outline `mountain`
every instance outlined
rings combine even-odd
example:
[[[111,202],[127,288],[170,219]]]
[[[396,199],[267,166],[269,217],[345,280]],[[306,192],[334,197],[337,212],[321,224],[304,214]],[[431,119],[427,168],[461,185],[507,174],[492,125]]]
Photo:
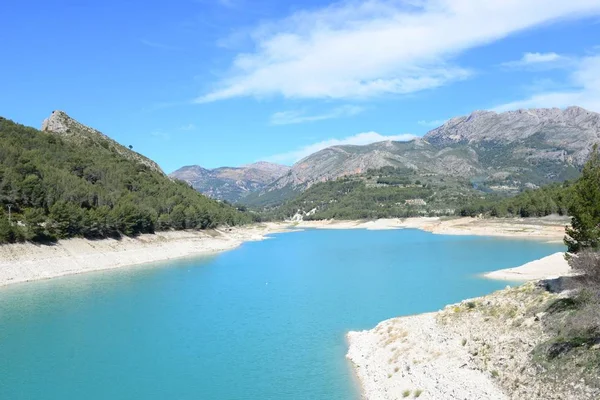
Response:
[[[259,192],[245,198],[246,203],[260,206],[276,204],[292,197],[316,183],[359,174],[384,167],[406,168],[421,176],[433,175],[468,179],[475,187],[485,191],[510,191],[515,192],[549,183],[575,178],[590,152],[593,145],[600,142],[600,114],[588,111],[579,107],[570,107],[563,110],[558,108],[521,110],[499,113],[488,111],[476,111],[470,115],[451,119],[441,126],[429,132],[422,138],[407,142],[383,142],[362,146],[334,146],[315,153],[297,162],[289,172]]]
[[[98,131],[88,127],[57,111],[44,122],[42,131],[21,125],[0,117],[0,243],[28,240],[43,241],[74,237],[102,238],[153,232],[157,230],[210,228],[219,225],[231,225],[250,222],[251,217],[230,206],[203,196],[184,183],[169,179],[153,161],[121,145]],[[10,215],[5,214],[10,204]]]
[[[48,118],[43,121],[41,131],[55,134],[66,140],[82,146],[96,144],[116,153],[125,158],[146,166],[155,171],[164,174],[161,168],[155,162],[144,156],[130,149],[123,146],[109,137],[94,129],[82,124],[69,116],[64,111],[54,110]]]
[[[168,176],[184,181],[191,185],[200,192],[210,197],[235,203],[250,193],[255,191],[259,191],[289,171],[290,167],[282,165],[265,162],[259,162],[239,167],[224,167],[212,169],[206,169],[196,165],[182,167]]]

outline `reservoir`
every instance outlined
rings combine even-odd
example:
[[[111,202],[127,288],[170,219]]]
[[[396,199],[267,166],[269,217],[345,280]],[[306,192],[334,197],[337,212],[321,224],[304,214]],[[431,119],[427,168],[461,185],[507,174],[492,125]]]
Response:
[[[535,241],[471,236],[446,236],[408,229],[378,231],[356,230],[311,230],[273,235],[266,241],[246,243],[235,250],[211,256],[13,285],[0,289],[0,399],[91,400],[162,399],[196,400],[200,399],[237,400],[266,399],[357,400],[360,393],[347,360],[345,334],[350,330],[368,329],[388,318],[438,310],[449,304],[504,288],[508,283],[479,278],[480,273],[516,266],[564,250],[564,246]]]

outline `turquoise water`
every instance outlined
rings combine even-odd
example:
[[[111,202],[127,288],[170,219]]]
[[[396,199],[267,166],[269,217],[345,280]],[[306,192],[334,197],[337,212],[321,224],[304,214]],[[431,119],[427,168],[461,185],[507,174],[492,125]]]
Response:
[[[415,230],[381,231],[348,230],[342,231],[316,230],[275,235],[274,239],[244,244],[238,249],[214,257],[170,262],[168,268],[144,267],[75,276],[12,286],[0,289],[0,399],[196,399],[358,399],[351,369],[344,357],[347,350],[344,334],[349,330],[369,328],[390,317],[436,310],[447,304],[505,287],[506,283],[476,278],[480,272],[515,266],[561,250],[562,246],[533,242],[479,237],[439,236]]]

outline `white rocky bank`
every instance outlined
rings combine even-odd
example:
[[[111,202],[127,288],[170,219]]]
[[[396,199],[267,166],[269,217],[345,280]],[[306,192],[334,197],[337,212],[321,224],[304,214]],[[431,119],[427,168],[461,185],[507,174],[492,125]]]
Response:
[[[548,400],[571,399],[600,399],[600,391],[587,385],[576,372],[556,380],[548,379],[533,360],[533,352],[537,345],[548,339],[542,320],[548,305],[560,296],[537,286],[537,282],[529,282],[515,288],[508,288],[483,297],[466,300],[458,304],[450,305],[438,312],[390,319],[379,324],[374,329],[348,333],[349,350],[347,356],[353,365],[363,391],[363,397],[369,400],[387,400],[409,398],[444,400],[482,400],[523,399]],[[524,265],[518,272],[525,275],[537,271],[540,263],[565,264],[564,258],[554,255],[537,262]],[[514,268],[507,273],[514,276]]]

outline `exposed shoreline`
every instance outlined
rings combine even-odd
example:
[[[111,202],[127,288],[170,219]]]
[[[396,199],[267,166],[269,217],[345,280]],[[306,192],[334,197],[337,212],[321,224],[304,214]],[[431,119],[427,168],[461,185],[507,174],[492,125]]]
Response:
[[[237,247],[246,241],[263,240],[268,234],[285,232],[295,229],[309,228],[320,229],[361,229],[376,230],[414,228],[438,234],[463,235],[478,235],[525,238],[549,241],[561,241],[564,230],[563,220],[530,219],[532,220],[459,218],[450,219],[430,218],[410,218],[406,219],[382,219],[371,221],[313,221],[266,223],[234,228],[202,232],[190,231],[161,232],[151,235],[142,235],[136,238],[108,239],[94,241],[82,239],[62,240],[53,245],[40,245],[29,243],[0,245],[0,287],[11,284],[95,271],[126,267],[187,257],[198,256],[230,250]]]
[[[484,274],[483,277],[496,280],[517,281],[537,281],[543,279],[550,279],[571,274],[571,269],[565,258],[565,253],[558,252],[540,259],[529,262],[521,266],[494,271]]]
[[[587,384],[576,371],[563,376],[562,380],[556,380],[554,372],[539,366],[536,361],[536,348],[550,338],[544,327],[543,319],[548,309],[562,295],[549,292],[531,282],[515,288],[507,288],[479,298],[469,299],[448,306],[437,312],[394,318],[381,322],[373,329],[347,333],[348,349],[347,357],[361,385],[362,398],[369,400],[394,400],[404,398],[415,398],[437,400],[461,400],[466,399],[503,400],[513,399],[556,400],[568,398],[597,399],[600,394],[600,390]]]
[[[477,235],[524,238],[554,242],[561,241],[564,234],[564,219],[497,219],[457,218],[451,219],[429,218],[410,218],[406,219],[383,219],[372,221],[312,221],[256,224],[251,226],[202,232],[189,231],[165,232],[118,240],[109,239],[94,241],[79,239],[64,240],[50,246],[27,243],[0,246],[0,286],[89,272],[126,267],[181,258],[212,254],[233,249],[247,241],[264,240],[269,234],[287,232],[293,229],[358,229],[379,230],[413,228],[438,234],[461,235]],[[373,400],[403,398],[405,391],[410,390],[412,398],[418,390],[422,399],[459,399],[467,398],[490,399],[508,399],[491,377],[474,366],[472,358],[452,332],[440,326],[439,318],[458,306],[454,304],[439,312],[391,319],[380,323],[375,329],[359,332],[349,332],[347,336],[349,348],[347,357],[352,364],[365,398]],[[517,267],[484,274],[488,278],[514,281],[537,280],[550,276],[564,275],[568,270],[568,265],[560,252]]]
[[[332,220],[318,221],[302,221],[297,223],[295,227],[304,228],[329,229],[362,229],[373,230],[404,229],[409,228],[418,229],[436,234],[489,236],[521,238],[527,238],[552,242],[562,242],[565,232],[565,225],[569,224],[569,219],[565,217],[551,216],[540,218],[493,218],[487,219],[468,217],[450,218],[428,217],[418,217],[402,219],[382,219],[366,221],[357,220],[345,221]]]
[[[0,246],[0,286],[90,272],[133,266],[182,258],[214,254],[236,248],[245,242],[263,240],[270,234],[288,231],[285,226],[277,224],[260,224],[251,226],[207,231],[172,231],[141,235],[135,238],[124,237],[118,240],[113,239],[89,240],[79,238],[64,240],[52,245],[42,245],[30,243],[19,243]]]
[[[520,376],[516,369],[527,366],[527,356],[534,344],[542,340],[541,332],[536,319],[527,315],[527,301],[547,301],[550,296],[545,293],[533,295],[533,282],[570,274],[571,270],[561,251],[520,266],[487,273],[481,276],[489,279],[530,282],[516,289],[507,289],[482,297],[447,306],[441,311],[384,320],[371,330],[347,332],[348,349],[347,358],[352,365],[362,391],[362,397],[368,400],[390,400],[417,396],[422,399],[467,399],[500,400],[515,398],[523,398],[507,392],[506,387],[518,386]],[[482,222],[462,219],[448,221],[404,221],[403,225],[442,234],[474,234],[541,239],[552,242],[562,241],[564,227],[547,223],[522,225],[520,221],[501,220]],[[506,361],[509,357],[513,360],[514,370],[508,367]],[[476,313],[470,313],[473,306],[482,308]],[[533,388],[526,396],[533,396]],[[496,353],[486,354],[492,348]],[[489,367],[490,359],[495,365]]]

